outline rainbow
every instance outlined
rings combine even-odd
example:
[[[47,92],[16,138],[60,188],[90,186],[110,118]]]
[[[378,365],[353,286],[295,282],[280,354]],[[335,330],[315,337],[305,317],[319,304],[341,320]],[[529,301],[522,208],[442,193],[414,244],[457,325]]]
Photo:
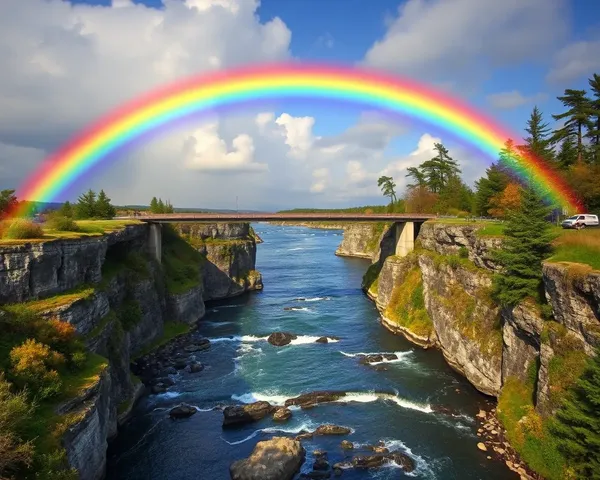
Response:
[[[227,108],[278,100],[310,99],[320,101],[335,101],[382,112],[411,117],[438,127],[495,160],[507,139],[518,137],[467,105],[447,95],[409,79],[351,67],[295,63],[284,63],[250,67],[188,78],[152,92],[122,106],[82,131],[69,142],[44,161],[42,165],[18,190],[19,198],[44,202],[54,201],[91,169],[102,164],[109,156],[143,136],[160,130],[193,115],[221,111]],[[581,208],[577,197],[560,176],[541,160],[531,156],[518,154],[511,158],[509,168],[519,177],[531,185],[552,204],[572,211]]]

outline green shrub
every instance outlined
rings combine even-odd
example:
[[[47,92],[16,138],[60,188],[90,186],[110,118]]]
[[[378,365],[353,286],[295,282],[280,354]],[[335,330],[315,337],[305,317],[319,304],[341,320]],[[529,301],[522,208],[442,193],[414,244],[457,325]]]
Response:
[[[46,223],[47,227],[53,230],[64,232],[78,232],[82,230],[75,221],[71,218],[65,217],[66,216],[53,215]]]
[[[124,329],[127,331],[129,331],[135,326],[139,323],[142,317],[142,311],[139,302],[130,296],[129,296],[122,305],[118,311],[118,316]]]
[[[466,247],[462,246],[459,250],[459,257],[462,258],[468,258],[468,251]]]
[[[3,238],[8,239],[31,239],[42,238],[44,237],[44,233],[40,225],[34,223],[28,220],[22,219],[14,219],[3,233]]]

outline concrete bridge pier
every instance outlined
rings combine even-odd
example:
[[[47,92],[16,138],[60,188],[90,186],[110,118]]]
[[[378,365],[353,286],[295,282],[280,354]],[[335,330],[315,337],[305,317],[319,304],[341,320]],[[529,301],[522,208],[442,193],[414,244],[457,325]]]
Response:
[[[162,223],[149,223],[149,239],[148,243],[149,253],[157,260],[159,264],[161,263],[162,253]]]
[[[394,224],[395,230],[395,240],[396,246],[395,251],[395,255],[403,257],[414,250],[415,240],[420,229],[420,223],[408,221],[406,222],[397,222]]]

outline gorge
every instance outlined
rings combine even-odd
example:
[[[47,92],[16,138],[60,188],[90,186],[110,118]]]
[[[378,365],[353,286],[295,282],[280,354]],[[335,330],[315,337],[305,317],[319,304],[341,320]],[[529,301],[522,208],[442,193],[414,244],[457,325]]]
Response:
[[[499,309],[490,298],[491,275],[497,270],[490,251],[501,246],[501,236],[486,234],[481,225],[429,221],[421,227],[415,251],[404,257],[395,256],[393,235],[386,224],[351,224],[340,230],[257,224],[257,235],[248,224],[179,225],[164,236],[162,267],[147,256],[147,225],[131,225],[105,236],[0,247],[0,302],[21,305],[43,317],[72,323],[95,360],[94,379],[72,398],[56,406],[56,414],[67,420],[62,441],[69,462],[84,480],[105,478],[230,478],[229,465],[251,455],[256,442],[274,437],[300,437],[305,457],[300,469],[305,478],[324,478],[341,472],[344,478],[396,478],[408,475],[420,478],[535,478],[507,444],[508,439],[519,450],[519,440],[529,432],[516,429],[551,415],[572,378],[597,345],[600,275],[581,265],[547,262],[544,266],[544,284],[553,319],[535,305],[525,303],[510,311]],[[224,429],[230,410],[244,405],[267,409],[254,419]],[[361,469],[377,449],[388,452],[377,469]],[[328,423],[348,429],[343,436],[318,435]],[[516,419],[509,400],[523,393],[523,410]],[[270,336],[275,332],[291,333],[280,347]],[[264,241],[257,254],[256,243],[261,236]],[[287,418],[269,420],[273,412]],[[173,414],[173,407],[190,406]],[[261,294],[241,295],[259,289]]]

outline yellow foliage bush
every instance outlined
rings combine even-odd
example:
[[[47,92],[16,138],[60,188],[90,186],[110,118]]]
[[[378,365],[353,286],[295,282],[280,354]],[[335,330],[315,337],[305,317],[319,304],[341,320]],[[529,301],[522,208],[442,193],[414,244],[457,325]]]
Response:
[[[10,353],[13,374],[18,383],[29,386],[41,398],[45,398],[53,396],[59,393],[62,386],[62,382],[57,370],[65,364],[65,357],[61,354],[52,350],[49,346],[32,339],[28,339],[22,344],[13,348]]]

